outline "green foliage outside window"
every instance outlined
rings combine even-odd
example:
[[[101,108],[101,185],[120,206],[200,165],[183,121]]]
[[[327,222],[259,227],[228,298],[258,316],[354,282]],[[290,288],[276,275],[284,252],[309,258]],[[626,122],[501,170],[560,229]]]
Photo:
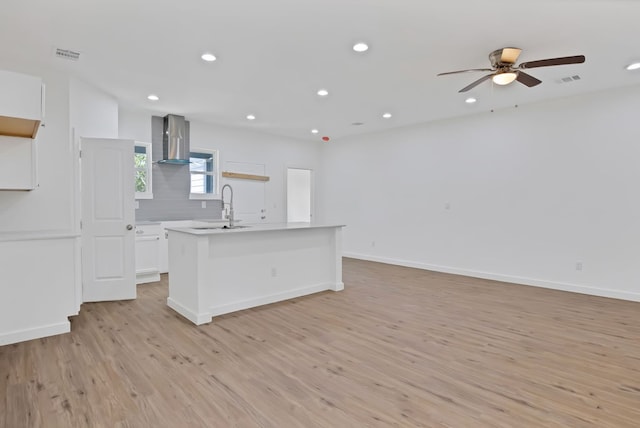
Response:
[[[135,179],[135,192],[146,192],[147,186],[147,157],[146,153],[135,153],[134,161],[136,170]]]

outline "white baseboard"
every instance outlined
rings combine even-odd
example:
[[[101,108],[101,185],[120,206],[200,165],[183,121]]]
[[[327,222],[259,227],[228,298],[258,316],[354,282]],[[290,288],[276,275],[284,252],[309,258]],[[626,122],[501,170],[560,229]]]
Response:
[[[136,272],[136,284],[140,284],[160,281],[160,273],[156,270],[150,269],[152,270],[144,270]]]
[[[214,306],[209,309],[212,316],[215,316],[237,311],[268,304],[290,299],[315,293],[328,290],[338,291],[345,287],[343,284],[341,289],[340,284],[332,283],[323,283],[309,286],[308,286],[260,297],[222,305]]]
[[[195,324],[200,325],[211,322],[212,318],[211,313],[198,313],[190,309],[169,297],[167,300],[167,305],[174,310]]]
[[[424,263],[399,259],[380,257],[357,253],[352,253],[344,252],[344,257],[415,268],[478,278],[538,287],[590,295],[640,302],[640,293],[629,292],[605,288],[587,286],[522,277],[506,275],[488,272],[478,271]]]
[[[43,326],[21,330],[7,333],[0,335],[0,346],[26,341],[70,332],[70,321],[65,321],[65,322]]]

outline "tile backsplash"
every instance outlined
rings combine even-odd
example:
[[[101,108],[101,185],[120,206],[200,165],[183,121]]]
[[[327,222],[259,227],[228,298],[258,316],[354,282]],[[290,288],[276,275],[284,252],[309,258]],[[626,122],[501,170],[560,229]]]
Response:
[[[153,199],[145,200],[138,200],[136,212],[136,221],[182,220],[195,219],[221,219],[222,204],[220,200],[206,200],[206,208],[202,208],[202,200],[189,200],[190,186],[189,165],[158,164],[157,161],[162,159],[163,147],[163,117],[152,116],[151,120],[152,132],[152,151],[153,157],[152,180]],[[189,122],[186,122],[186,138],[189,138]]]

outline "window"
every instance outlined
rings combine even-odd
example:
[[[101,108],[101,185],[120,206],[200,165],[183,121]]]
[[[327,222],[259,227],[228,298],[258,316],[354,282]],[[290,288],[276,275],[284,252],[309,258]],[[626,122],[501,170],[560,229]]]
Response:
[[[135,199],[153,199],[152,188],[152,171],[151,167],[152,163],[151,143],[146,143],[136,142],[134,152],[135,178]]]
[[[196,149],[190,153],[190,162],[189,166],[190,172],[190,199],[211,199],[218,196],[218,152],[215,150]]]

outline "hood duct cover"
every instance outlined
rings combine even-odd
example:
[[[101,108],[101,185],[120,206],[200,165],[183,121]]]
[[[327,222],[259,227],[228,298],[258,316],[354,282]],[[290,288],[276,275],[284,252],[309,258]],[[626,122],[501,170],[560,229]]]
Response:
[[[189,163],[189,157],[190,153],[186,122],[184,116],[170,115],[164,116],[163,139],[163,158],[158,163],[185,165]]]

